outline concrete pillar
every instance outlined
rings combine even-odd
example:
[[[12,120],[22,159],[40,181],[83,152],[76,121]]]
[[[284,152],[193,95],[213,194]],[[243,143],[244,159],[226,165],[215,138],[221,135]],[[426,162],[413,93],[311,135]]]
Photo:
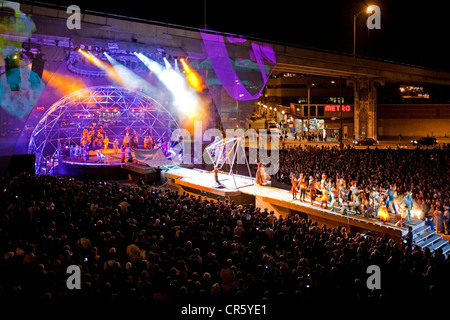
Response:
[[[369,138],[377,139],[377,85],[384,85],[384,81],[378,79],[360,78],[356,78],[348,81],[348,84],[354,86],[354,132],[356,139]]]

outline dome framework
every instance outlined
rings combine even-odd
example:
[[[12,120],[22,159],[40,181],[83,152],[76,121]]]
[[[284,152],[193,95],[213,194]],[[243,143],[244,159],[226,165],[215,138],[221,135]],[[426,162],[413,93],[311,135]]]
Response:
[[[84,128],[93,128],[96,133],[101,126],[111,145],[116,138],[121,146],[127,131],[131,134],[135,131],[139,139],[138,147],[143,144],[144,134],[149,135],[156,141],[162,138],[166,141],[170,141],[172,132],[180,127],[171,114],[158,102],[142,92],[113,86],[96,86],[79,90],[60,99],[51,106],[41,119],[33,131],[29,143],[28,152],[36,154],[36,163],[48,156],[53,156],[62,146],[80,145]]]

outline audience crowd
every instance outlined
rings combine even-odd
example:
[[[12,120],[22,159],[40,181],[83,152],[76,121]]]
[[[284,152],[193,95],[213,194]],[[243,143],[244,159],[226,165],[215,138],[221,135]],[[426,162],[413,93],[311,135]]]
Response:
[[[410,300],[425,302],[444,295],[450,284],[450,261],[438,250],[432,254],[426,249],[395,242],[390,238],[350,233],[343,227],[330,228],[299,216],[276,217],[273,212],[250,205],[238,205],[225,199],[212,200],[152,186],[113,183],[95,180],[78,181],[67,177],[35,176],[26,173],[15,176],[1,176],[0,248],[1,258],[0,293],[2,301],[38,301],[49,304],[73,300],[115,303],[140,302],[145,303],[198,301],[207,302],[233,301],[240,304],[249,301],[278,304],[293,301],[299,307],[315,302],[327,303],[338,302],[397,303]],[[424,203],[431,205],[443,197],[448,197],[448,180],[441,170],[446,164],[442,154],[437,150],[396,154],[387,150],[383,159],[381,151],[370,154],[363,151],[315,148],[284,150],[281,155],[286,162],[281,169],[286,176],[293,171],[314,175],[325,171],[330,177],[345,171],[347,179],[356,179],[361,183],[397,183],[402,190],[413,187],[415,194],[422,194]],[[68,265],[78,265],[81,269],[81,290],[69,290],[66,284]],[[366,269],[371,265],[378,265],[382,272],[381,289],[368,289],[366,282],[369,276]],[[301,164],[293,164],[296,155]]]

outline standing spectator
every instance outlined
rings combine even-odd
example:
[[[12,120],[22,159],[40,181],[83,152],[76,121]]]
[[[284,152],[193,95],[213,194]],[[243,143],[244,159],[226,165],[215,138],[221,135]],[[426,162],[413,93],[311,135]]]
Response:
[[[444,233],[445,229],[444,224],[444,214],[440,206],[436,206],[435,213],[434,212],[436,224],[436,231],[440,233]]]
[[[443,217],[444,229],[446,235],[448,235],[450,232],[450,213],[448,205],[445,209]]]
[[[406,236],[405,235],[406,246],[410,252],[411,250],[412,252],[414,241],[414,237],[413,230],[411,226],[408,227],[408,232]]]

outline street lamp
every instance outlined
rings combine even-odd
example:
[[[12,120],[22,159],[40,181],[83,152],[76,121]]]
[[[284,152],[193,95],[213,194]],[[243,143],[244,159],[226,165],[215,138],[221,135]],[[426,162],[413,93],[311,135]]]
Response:
[[[308,89],[307,93],[307,97],[308,115],[308,125],[307,130],[309,136],[310,128],[310,115],[311,111],[310,104],[310,94],[311,86],[315,86],[315,84],[308,81],[308,85],[307,88]]]
[[[353,56],[355,59],[356,55],[356,20],[359,15],[364,12],[369,15],[373,14],[376,11],[369,5],[366,9],[361,11],[356,14],[354,14],[353,21]]]

